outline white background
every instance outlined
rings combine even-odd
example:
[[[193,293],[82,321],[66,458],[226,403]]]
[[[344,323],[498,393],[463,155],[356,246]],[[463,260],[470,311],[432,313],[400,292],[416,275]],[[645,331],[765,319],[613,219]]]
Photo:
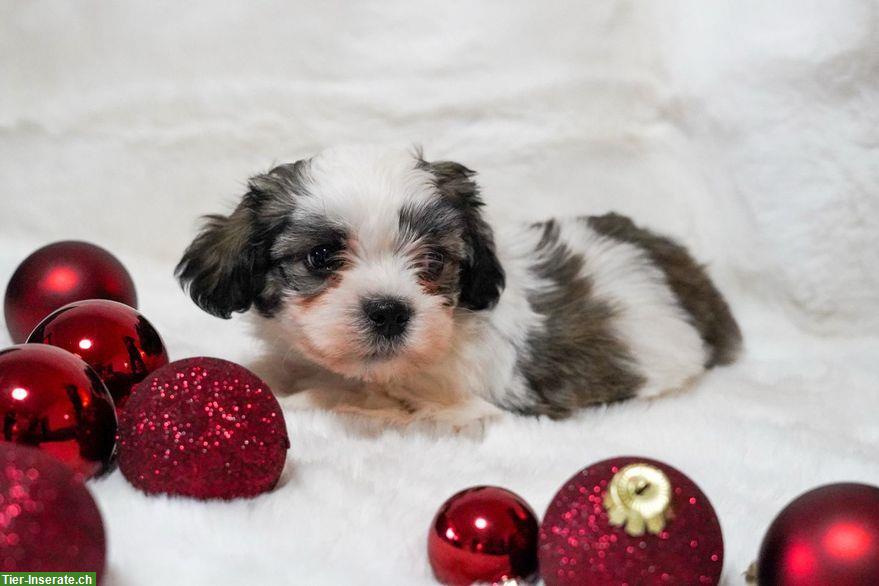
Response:
[[[481,439],[445,435],[430,429],[393,430],[329,413],[286,411],[292,446],[282,483],[275,492],[247,502],[209,503],[142,496],[118,474],[92,483],[108,528],[111,584],[193,583],[234,584],[270,579],[289,584],[431,584],[424,543],[432,515],[446,497],[468,485],[492,483],[517,491],[541,514],[558,487],[581,467],[613,455],[640,454],[670,462],[698,482],[718,508],[727,544],[726,583],[738,585],[770,519],[792,497],[819,483],[842,480],[879,481],[879,5],[874,2],[538,2],[254,2],[2,2],[0,6],[0,288],[26,254],[51,241],[78,237],[105,246],[124,260],[138,287],[141,309],[162,333],[173,358],[211,354],[247,364],[258,352],[242,320],[220,321],[198,311],[173,282],[172,268],[194,233],[197,215],[231,209],[248,176],[335,144],[353,142],[422,143],[429,158],[452,158],[478,170],[494,221],[618,210],[683,240],[707,263],[743,324],[748,352],[736,366],[714,372],[686,395],[591,410],[563,423],[507,416]],[[0,345],[10,342],[0,327]]]

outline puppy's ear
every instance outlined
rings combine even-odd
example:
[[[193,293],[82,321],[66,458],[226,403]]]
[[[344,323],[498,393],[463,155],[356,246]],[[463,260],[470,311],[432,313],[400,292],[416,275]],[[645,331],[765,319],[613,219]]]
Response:
[[[269,313],[272,301],[266,298],[267,278],[271,265],[270,247],[283,223],[281,211],[288,196],[284,188],[284,168],[280,167],[267,174],[252,178],[249,183],[249,190],[235,210],[229,216],[211,215],[205,217],[205,222],[199,234],[189,246],[176,268],[175,273],[180,283],[199,307],[211,314],[226,319],[234,312],[245,312],[254,304],[262,313]]]
[[[460,284],[459,307],[475,310],[480,310],[492,307],[496,304],[505,285],[505,273],[496,255],[492,229],[482,217],[481,208],[484,204],[479,195],[479,188],[473,179],[475,172],[458,163],[446,161],[425,164],[435,177],[436,186],[443,196],[453,203],[462,213],[464,221],[464,237],[467,255],[461,267]]]

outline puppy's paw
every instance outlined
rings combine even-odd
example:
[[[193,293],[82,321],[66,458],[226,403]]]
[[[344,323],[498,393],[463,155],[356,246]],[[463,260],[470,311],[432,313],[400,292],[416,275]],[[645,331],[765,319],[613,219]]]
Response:
[[[413,421],[422,424],[430,424],[438,431],[442,433],[468,436],[476,438],[483,437],[491,423],[501,417],[502,411],[486,402],[477,400],[451,405],[438,405],[420,406],[412,415]]]
[[[331,409],[337,413],[366,417],[379,422],[395,426],[405,426],[412,422],[412,413],[406,406],[385,397],[366,396],[362,399],[338,403]]]
[[[301,391],[290,397],[282,400],[282,405],[297,408],[325,410],[348,415],[354,415],[384,421],[391,424],[404,425],[411,421],[411,410],[403,403],[384,394],[365,391],[337,388],[313,388]]]

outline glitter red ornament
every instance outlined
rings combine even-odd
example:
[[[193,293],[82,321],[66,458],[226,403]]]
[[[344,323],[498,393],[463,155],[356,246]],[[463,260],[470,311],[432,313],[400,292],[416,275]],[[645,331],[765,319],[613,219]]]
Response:
[[[770,526],[761,545],[757,566],[757,583],[764,586],[818,586],[822,585],[847,586],[879,584],[879,487],[854,483],[838,483],[817,488],[800,496],[783,509]]]
[[[5,572],[19,571],[70,572],[95,572],[99,582],[105,568],[106,544],[103,523],[98,509],[91,495],[79,477],[61,463],[36,449],[8,443],[0,443],[0,502],[2,506],[0,517],[0,569]]]
[[[113,301],[92,299],[73,303],[55,311],[38,325],[28,339],[28,343],[43,343],[59,347],[74,353],[91,366],[108,388],[118,410],[125,401],[135,383],[140,382],[151,372],[169,362],[163,341],[153,326],[136,310],[126,305]]]
[[[13,274],[6,289],[4,307],[6,323],[14,343],[22,343],[36,325],[51,312],[71,302],[95,298],[115,300],[133,307],[137,307],[137,298],[133,282],[127,270],[114,256],[104,249],[89,243],[76,241],[63,241],[48,245],[34,252],[21,263]]]
[[[502,487],[480,486],[467,489],[454,495],[445,502],[435,516],[428,535],[428,557],[435,576],[443,585],[468,586],[474,583],[500,584],[516,580],[521,584],[537,574],[537,543],[538,525],[534,512],[522,498]]]
[[[560,489],[549,506],[540,529],[539,559],[541,575],[547,586],[602,585],[717,584],[721,574],[723,559],[723,540],[717,516],[707,498],[687,476],[667,464],[639,457],[619,457],[594,464],[580,471]]]
[[[281,408],[267,385],[247,369],[225,360],[201,357],[176,361],[157,370],[136,386],[120,412],[119,441],[119,465],[122,472],[132,484],[147,493],[166,493],[205,499],[227,499],[255,496],[273,488],[279,479],[285,462],[289,441]]]
[[[10,347],[0,352],[0,420],[2,424],[2,440],[36,447],[56,458],[84,477],[90,477],[107,470],[114,453],[117,424],[115,410],[109,393],[92,369],[75,355],[56,347],[38,344],[27,344]]]

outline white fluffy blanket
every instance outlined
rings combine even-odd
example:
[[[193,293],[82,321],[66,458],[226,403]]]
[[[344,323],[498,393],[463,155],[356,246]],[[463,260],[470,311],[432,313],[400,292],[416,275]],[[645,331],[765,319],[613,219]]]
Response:
[[[192,235],[197,215],[230,209],[248,175],[340,142],[390,141],[422,142],[428,156],[458,159],[479,171],[492,216],[501,219],[617,210],[685,241],[705,260],[741,318],[748,352],[737,365],[710,373],[693,391],[680,396],[595,409],[563,422],[506,416],[481,439],[444,435],[427,428],[397,431],[333,413],[285,410],[292,444],[282,483],[274,492],[249,501],[209,502],[143,496],[118,473],[91,483],[109,531],[110,584],[432,584],[424,544],[431,517],[444,498],[471,484],[499,484],[519,493],[541,514],[558,487],[579,468],[614,455],[639,454],[665,460],[692,476],[710,497],[720,515],[726,541],[725,582],[738,585],[773,515],[792,497],[820,483],[847,479],[879,483],[879,12],[876,2],[666,2],[413,2],[409,0],[298,2],[60,2],[7,0],[0,10],[0,282],[34,248],[57,239],[82,238],[112,249],[130,269],[138,286],[142,310],[162,332],[173,358],[211,354],[247,364],[257,353],[242,320],[222,321],[202,314],[172,281],[172,267]]]

